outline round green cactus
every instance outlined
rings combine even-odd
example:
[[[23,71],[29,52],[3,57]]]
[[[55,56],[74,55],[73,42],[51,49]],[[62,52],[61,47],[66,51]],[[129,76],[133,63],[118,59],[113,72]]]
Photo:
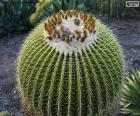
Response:
[[[20,93],[22,105],[26,112],[35,115],[63,116],[67,115],[76,116],[92,116],[96,114],[100,114],[104,112],[111,107],[119,90],[123,74],[123,56],[122,51],[119,44],[115,37],[109,29],[98,20],[92,16],[83,12],[74,10],[70,10],[66,11],[61,11],[57,13],[43,21],[35,28],[27,38],[23,45],[18,57],[17,66],[17,76],[18,88]]]

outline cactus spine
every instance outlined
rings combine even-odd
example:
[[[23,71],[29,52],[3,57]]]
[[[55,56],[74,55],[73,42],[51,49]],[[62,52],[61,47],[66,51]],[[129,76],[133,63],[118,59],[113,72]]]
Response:
[[[58,12],[49,18],[38,25],[25,41],[19,54],[17,65],[17,79],[19,91],[21,95],[21,101],[23,106],[27,112],[34,115],[65,116],[65,115],[72,116],[90,116],[98,114],[100,115],[112,106],[116,95],[117,95],[123,74],[123,56],[122,51],[118,42],[112,33],[108,29],[108,28],[99,21],[90,15],[80,11],[72,10]]]

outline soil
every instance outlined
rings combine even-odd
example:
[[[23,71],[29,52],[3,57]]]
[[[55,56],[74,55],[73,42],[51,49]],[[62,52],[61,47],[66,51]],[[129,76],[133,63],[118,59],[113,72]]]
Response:
[[[15,74],[16,70],[16,59],[21,45],[25,39],[28,34],[26,33],[21,35],[17,35],[6,37],[0,38],[0,112],[3,111],[7,111],[11,113],[11,115],[18,116],[21,114],[22,110],[20,106],[18,93],[16,87],[16,78]],[[121,45],[124,50],[125,57],[126,61],[126,65],[127,69],[135,68],[139,68],[140,70],[140,20],[126,20],[128,21],[120,20],[112,20],[108,25],[106,18],[102,17],[99,18],[106,24],[107,24],[116,35]]]

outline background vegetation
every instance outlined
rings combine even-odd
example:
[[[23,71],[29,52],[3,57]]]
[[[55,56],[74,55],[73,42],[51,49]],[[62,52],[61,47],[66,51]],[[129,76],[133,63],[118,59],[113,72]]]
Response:
[[[30,30],[29,29],[31,26],[29,22],[29,18],[31,14],[35,11],[35,6],[36,2],[29,2],[30,0],[1,0],[0,3],[0,37],[3,37],[1,36],[6,35],[12,32],[12,33],[24,31]]]
[[[132,70],[130,77],[127,78],[127,82],[123,85],[122,94],[122,101],[124,106],[122,110],[122,113],[126,114],[130,114],[132,116],[139,116],[140,114],[140,71],[138,70]]]

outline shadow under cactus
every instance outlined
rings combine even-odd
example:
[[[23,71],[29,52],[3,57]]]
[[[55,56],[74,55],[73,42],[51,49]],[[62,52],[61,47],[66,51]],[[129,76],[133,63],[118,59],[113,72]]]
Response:
[[[12,36],[10,37],[5,37],[0,39],[0,112],[3,111],[7,110],[9,112],[17,115],[22,112],[20,105],[19,100],[18,94],[16,89],[15,74],[16,61],[17,55],[19,51],[20,47],[24,40],[27,35],[27,33],[25,34]],[[125,21],[119,20],[120,21],[114,20],[113,19],[109,25],[108,23],[109,26],[119,39],[120,43],[122,46],[123,47],[126,58],[127,69],[132,67],[139,68],[140,70],[140,20],[129,20]],[[107,25],[107,18],[105,17],[98,17],[105,22]],[[118,109],[117,112],[118,114]]]

